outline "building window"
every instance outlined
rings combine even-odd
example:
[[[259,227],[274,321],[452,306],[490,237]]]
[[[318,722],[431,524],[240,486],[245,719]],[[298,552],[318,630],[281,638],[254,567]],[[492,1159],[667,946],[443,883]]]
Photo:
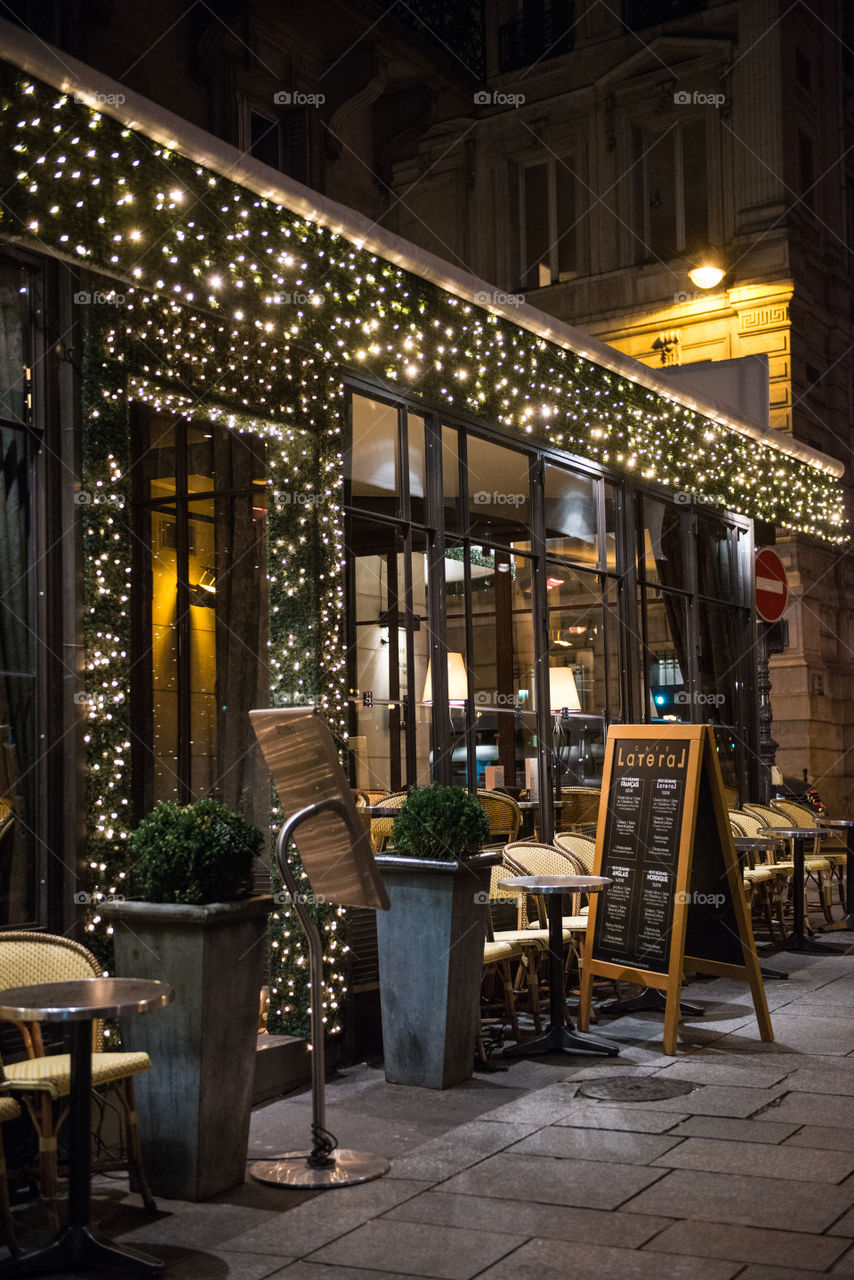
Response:
[[[533,289],[572,279],[578,274],[578,242],[577,181],[574,158],[569,156],[533,161],[520,168],[520,183],[522,288]]]
[[[241,99],[239,110],[239,145],[242,151],[275,169],[307,185],[318,185],[316,131],[318,113],[316,107],[290,104],[291,94],[281,93],[275,96],[284,100],[267,109],[245,98]]]
[[[501,25],[499,29],[499,70],[505,72],[559,56],[571,50],[573,31],[573,6],[570,0],[552,0],[551,4],[540,0],[523,0],[520,13],[513,19]]]
[[[637,167],[640,181],[638,191],[640,207],[637,221],[642,240],[641,258],[668,259],[680,253],[698,251],[710,242],[706,131],[705,121],[698,119],[675,122],[666,128],[638,133],[637,140],[640,163]]]
[[[253,707],[268,705],[265,458],[263,441],[205,422],[153,413],[140,407],[137,417],[136,526],[140,549],[133,581],[142,584],[134,597],[135,651],[134,713],[137,748],[134,772],[140,790],[136,800],[142,812],[164,798],[184,802],[212,793],[252,817],[264,790],[255,774],[247,713]]]

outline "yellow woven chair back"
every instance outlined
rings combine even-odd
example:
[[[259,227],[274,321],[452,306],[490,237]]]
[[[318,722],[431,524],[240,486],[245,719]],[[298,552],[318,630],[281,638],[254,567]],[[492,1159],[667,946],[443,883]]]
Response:
[[[0,933],[0,989],[76,979],[85,979],[102,976],[102,970],[92,953],[80,944],[61,936],[34,932],[13,931]],[[97,1021],[94,1026],[94,1048],[99,1051],[103,1048],[103,1026]]]
[[[821,825],[819,817],[809,808],[796,802],[780,800],[776,800],[771,803],[771,808],[779,813],[786,820],[782,825],[794,824],[804,827],[816,827]]]
[[[595,853],[595,841],[584,836],[567,833],[562,833],[555,836],[554,845],[561,853],[576,860],[580,864],[582,874],[594,875]]]
[[[556,807],[559,811],[558,821],[561,828],[570,830],[583,827],[595,827],[598,817],[601,793],[598,789],[583,787],[562,787],[560,800],[556,802]]]
[[[762,828],[766,827],[770,824],[766,819],[755,813],[746,809],[738,810],[734,816],[739,826],[743,828],[745,835],[754,836],[760,833]],[[779,814],[774,825],[785,825],[779,821]]]
[[[360,788],[359,795],[363,798],[363,802],[368,805],[374,805],[382,803],[391,793],[386,789],[370,789]]]
[[[374,852],[382,852],[390,840],[394,821],[394,817],[372,818],[370,825],[370,839]],[[407,795],[406,791],[384,795],[379,800],[374,802],[388,808],[399,809],[405,800]]]
[[[748,836],[756,833],[748,829],[748,825],[744,820],[746,816],[739,811],[730,809],[728,812],[728,817],[732,831],[734,836]]]
[[[488,818],[490,831],[490,842],[502,840],[510,844],[517,839],[522,819],[522,812],[517,803],[512,797],[503,793],[487,790],[477,790],[477,798]]]
[[[746,802],[742,807],[742,812],[749,813],[760,819],[765,826],[784,826],[791,824],[785,820],[781,821],[781,813],[768,805],[750,802]]]
[[[501,887],[500,881],[514,875],[520,874],[517,867],[505,859],[500,864],[493,866],[490,870],[490,900],[493,905],[503,900],[517,907],[517,916],[516,927],[520,929],[527,928],[529,922],[526,895],[520,891]]]

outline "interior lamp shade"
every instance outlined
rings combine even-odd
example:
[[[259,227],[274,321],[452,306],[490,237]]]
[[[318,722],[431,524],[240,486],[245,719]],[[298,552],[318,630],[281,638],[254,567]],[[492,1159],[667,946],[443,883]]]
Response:
[[[553,714],[558,715],[562,710],[575,711],[581,710],[581,706],[573,671],[568,667],[550,667],[549,671],[550,683],[550,708]]]
[[[466,701],[468,696],[468,679],[462,652],[448,652],[447,656],[448,676],[448,698],[449,704],[463,705]],[[432,691],[432,659],[429,659],[422,700],[426,704],[432,705],[433,700]]]

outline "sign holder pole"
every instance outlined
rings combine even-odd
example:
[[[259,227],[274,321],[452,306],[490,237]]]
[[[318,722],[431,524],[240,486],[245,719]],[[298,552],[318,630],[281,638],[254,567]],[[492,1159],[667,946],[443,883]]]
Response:
[[[286,1153],[270,1160],[256,1161],[250,1167],[250,1175],[258,1181],[274,1185],[320,1189],[359,1184],[382,1176],[390,1170],[389,1162],[382,1157],[365,1152],[336,1148],[336,1139],[326,1128],[325,1085],[325,1047],[323,1022],[322,941],[320,933],[306,906],[295,876],[286,855],[291,836],[303,822],[325,811],[337,813],[346,819],[347,808],[341,800],[330,798],[296,812],[281,827],[277,841],[276,852],[279,868],[308,942],[310,971],[312,1064],[312,1151]]]

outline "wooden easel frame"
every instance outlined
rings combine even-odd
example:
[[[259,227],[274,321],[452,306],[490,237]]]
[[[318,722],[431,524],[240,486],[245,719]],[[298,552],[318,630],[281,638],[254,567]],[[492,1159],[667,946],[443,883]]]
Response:
[[[579,1030],[586,1031],[589,1025],[594,977],[602,977],[631,983],[665,992],[664,1053],[671,1055],[676,1052],[680,996],[684,969],[744,981],[749,983],[761,1039],[773,1042],[773,1034],[743,888],[742,876],[732,839],[712,727],[703,725],[658,725],[612,726],[608,733],[603,773],[602,794],[596,837],[595,874],[602,875],[614,757],[617,744],[625,740],[635,743],[669,741],[686,743],[689,750],[674,891],[674,907],[667,970],[662,973],[629,964],[625,965],[593,958],[592,953],[600,895],[592,896],[585,939],[578,1018]],[[726,877],[744,963],[733,964],[685,954],[700,788],[704,773],[708,783]]]

